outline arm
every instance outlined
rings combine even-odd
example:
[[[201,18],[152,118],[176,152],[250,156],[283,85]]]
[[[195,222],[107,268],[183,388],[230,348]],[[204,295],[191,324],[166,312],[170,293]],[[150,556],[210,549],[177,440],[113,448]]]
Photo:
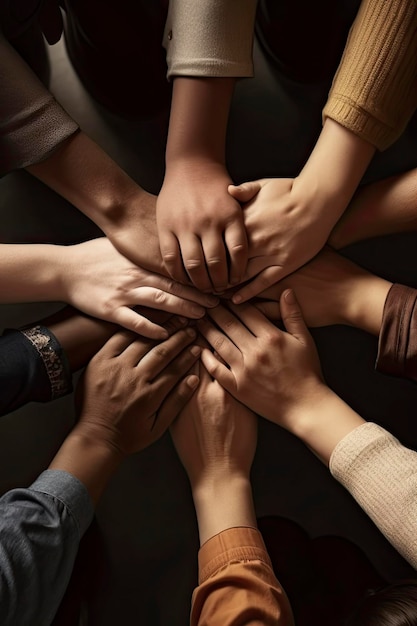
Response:
[[[189,477],[197,516],[200,537],[199,568],[199,585],[194,592],[191,615],[191,625],[210,623],[214,625],[246,624],[250,614],[251,620],[264,624],[293,624],[292,617],[287,598],[274,575],[270,561],[261,537],[257,529],[249,475],[256,445],[256,417],[225,392],[216,381],[212,381],[204,367],[200,366],[201,383],[196,395],[170,429],[177,451]]]
[[[127,455],[145,448],[161,436],[192,394],[198,381],[197,376],[185,376],[198,356],[198,351],[190,349],[189,344],[195,336],[183,330],[167,339],[162,349],[150,349],[149,343],[125,332],[114,335],[90,363],[77,391],[80,410],[80,419],[59,450],[49,467],[29,489],[16,489],[4,495],[0,500],[0,609],[1,623],[6,626],[27,623],[51,623],[68,582],[80,539],[91,521],[93,510],[110,478]],[[130,381],[130,393],[126,394],[126,380]]]
[[[155,274],[135,265],[120,254],[106,238],[100,238],[72,246],[63,246],[43,244],[0,244],[2,263],[0,274],[0,302],[61,301],[72,305],[85,313],[125,327],[135,332],[154,338],[166,337],[165,330],[137,311],[133,307],[150,307],[192,318],[202,317],[206,307],[215,305],[218,300],[208,295],[200,294],[194,289],[177,283],[163,276]]]
[[[298,177],[292,181],[256,181],[230,190],[234,197],[245,204],[254,198],[248,208],[251,214],[245,218],[249,242],[249,258],[247,280],[259,274],[252,283],[241,289],[235,301],[244,301],[296,269],[315,255],[323,246],[335,224],[345,210],[376,149],[384,149],[401,134],[417,105],[416,87],[417,47],[415,32],[417,25],[417,9],[414,0],[396,0],[387,4],[384,0],[364,0],[351,32],[323,114],[324,122],[323,129],[312,153]],[[280,224],[270,236],[270,222],[279,220]],[[256,246],[256,239],[263,241],[262,248]],[[265,254],[265,259],[250,260]]]
[[[250,76],[252,72],[252,43],[256,4],[255,0],[234,0],[230,2],[194,0],[178,1],[170,2],[164,41],[167,50],[168,76],[174,80],[174,85],[166,157],[166,175],[157,206],[157,218],[162,254],[166,267],[177,280],[187,280],[187,274],[199,289],[225,290],[226,285],[238,283],[243,275],[246,263],[246,238],[239,204],[226,193],[230,178],[225,166],[225,142],[228,113],[236,77]],[[230,268],[226,267],[229,254]]]
[[[407,450],[381,429],[375,434],[376,426],[368,424],[324,384],[319,361],[312,338],[307,329],[293,291],[287,290],[281,298],[280,305],[287,334],[276,328],[253,307],[232,308],[233,312],[220,308],[214,310],[212,316],[220,331],[208,322],[200,323],[200,330],[226,364],[220,363],[209,351],[204,350],[202,359],[211,375],[239,400],[261,415],[285,428],[300,438],[327,464],[331,464],[333,473],[349,490],[393,545],[415,566],[417,547],[416,541],[417,515],[414,495],[417,479],[417,453]],[[395,511],[386,515],[386,503],[396,501]]]

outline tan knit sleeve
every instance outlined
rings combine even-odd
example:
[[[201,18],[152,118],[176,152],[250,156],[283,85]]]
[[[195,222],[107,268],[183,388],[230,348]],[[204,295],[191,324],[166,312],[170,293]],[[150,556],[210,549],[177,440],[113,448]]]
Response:
[[[58,103],[0,32],[0,176],[18,168],[22,168],[41,161],[49,156],[67,139],[79,130],[77,125]]]
[[[247,77],[253,75],[252,53],[256,0],[171,0],[165,30],[163,43],[167,51],[168,77],[179,75],[188,76],[217,77]]]
[[[400,136],[417,106],[417,0],[363,0],[358,14],[350,32],[344,53],[323,111],[323,119],[330,117],[379,149],[384,150]]]
[[[330,461],[330,472],[351,494],[396,549],[413,567],[417,569],[417,452],[404,447],[396,438],[375,423],[365,423],[355,429],[340,441],[333,452]]]

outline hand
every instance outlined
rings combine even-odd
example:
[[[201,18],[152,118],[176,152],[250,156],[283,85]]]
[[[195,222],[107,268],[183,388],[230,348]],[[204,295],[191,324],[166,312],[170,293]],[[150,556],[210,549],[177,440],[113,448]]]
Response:
[[[192,328],[177,332],[162,343],[156,345],[148,340],[142,339],[126,331],[115,334],[90,362],[76,390],[76,402],[79,408],[80,419],[74,431],[113,451],[123,457],[147,447],[162,435],[189,399],[198,384],[198,377],[194,375],[185,376],[201,353],[197,345],[189,346],[196,336]]]
[[[357,326],[374,334],[378,334],[381,326],[384,303],[392,283],[371,274],[337,253],[333,252],[331,248],[325,247],[314,259],[297,271],[258,295],[262,299],[255,305],[270,319],[281,319],[279,304],[282,292],[288,288],[293,289],[301,306],[306,323],[311,327],[344,324]]]
[[[233,398],[216,380],[212,380],[204,366],[200,363],[200,384],[198,390],[172,425],[170,431],[178,454],[188,474],[193,490],[205,483],[217,480],[227,482],[231,475],[239,475],[248,479],[256,447],[257,431],[257,423],[255,415],[248,409]]]
[[[298,191],[297,179],[262,179],[262,180],[246,183],[237,187],[229,186],[229,193],[243,204],[244,221],[247,232],[249,248],[249,259],[245,276],[245,280],[253,279],[249,284],[238,290],[232,298],[235,303],[243,302],[258,294],[297,269],[318,253],[325,244],[333,224],[324,211],[321,213],[314,209]]]
[[[194,288],[176,283],[171,279],[155,274],[135,265],[120,254],[107,238],[101,238],[65,248],[63,272],[63,290],[62,299],[85,313],[117,324],[144,336],[161,339],[167,336],[167,332],[132,308],[139,306],[145,306],[195,319],[204,316],[206,306],[213,306],[218,299],[197,292]]]
[[[246,305],[238,307],[231,305],[230,310],[221,306],[210,311],[210,316],[217,327],[206,319],[197,322],[200,332],[216,351],[225,364],[221,363],[208,349],[202,351],[202,360],[209,373],[230,393],[256,413],[280,425],[291,429],[291,423],[306,405],[313,403],[315,395],[324,386],[319,361],[314,342],[306,327],[299,307],[296,302],[292,290],[287,290],[281,297],[280,304],[282,315],[287,332],[281,331],[268,321],[254,306]]]
[[[157,203],[157,221],[161,252],[167,270],[174,279],[186,283],[189,278],[196,287],[203,291],[223,292],[229,284],[238,284],[244,275],[247,261],[247,243],[241,206],[227,191],[230,182],[230,177],[223,166],[209,161],[196,165],[188,161],[171,165],[167,172]]]

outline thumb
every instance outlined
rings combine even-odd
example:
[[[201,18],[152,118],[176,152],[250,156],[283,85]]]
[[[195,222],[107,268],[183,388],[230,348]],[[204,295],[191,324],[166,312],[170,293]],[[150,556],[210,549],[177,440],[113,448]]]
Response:
[[[283,322],[287,331],[302,343],[306,344],[310,342],[311,337],[303,317],[301,309],[292,289],[287,289],[282,294],[280,300],[280,309]]]
[[[243,183],[237,186],[233,185],[228,185],[228,191],[230,195],[240,202],[245,203],[250,201],[259,192],[263,185],[261,180],[252,181]]]

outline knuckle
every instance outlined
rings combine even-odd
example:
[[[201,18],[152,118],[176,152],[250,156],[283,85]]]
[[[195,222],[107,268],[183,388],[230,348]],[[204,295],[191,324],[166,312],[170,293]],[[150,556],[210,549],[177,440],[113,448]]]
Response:
[[[206,261],[207,265],[211,267],[220,265],[222,262],[222,258],[220,257],[210,257],[212,258],[207,258]]]
[[[185,268],[189,271],[193,271],[200,270],[202,267],[202,260],[200,259],[185,259],[184,264]]]
[[[167,294],[165,292],[160,289],[156,289],[153,295],[154,303],[158,305],[160,305],[166,303],[167,298]]]

